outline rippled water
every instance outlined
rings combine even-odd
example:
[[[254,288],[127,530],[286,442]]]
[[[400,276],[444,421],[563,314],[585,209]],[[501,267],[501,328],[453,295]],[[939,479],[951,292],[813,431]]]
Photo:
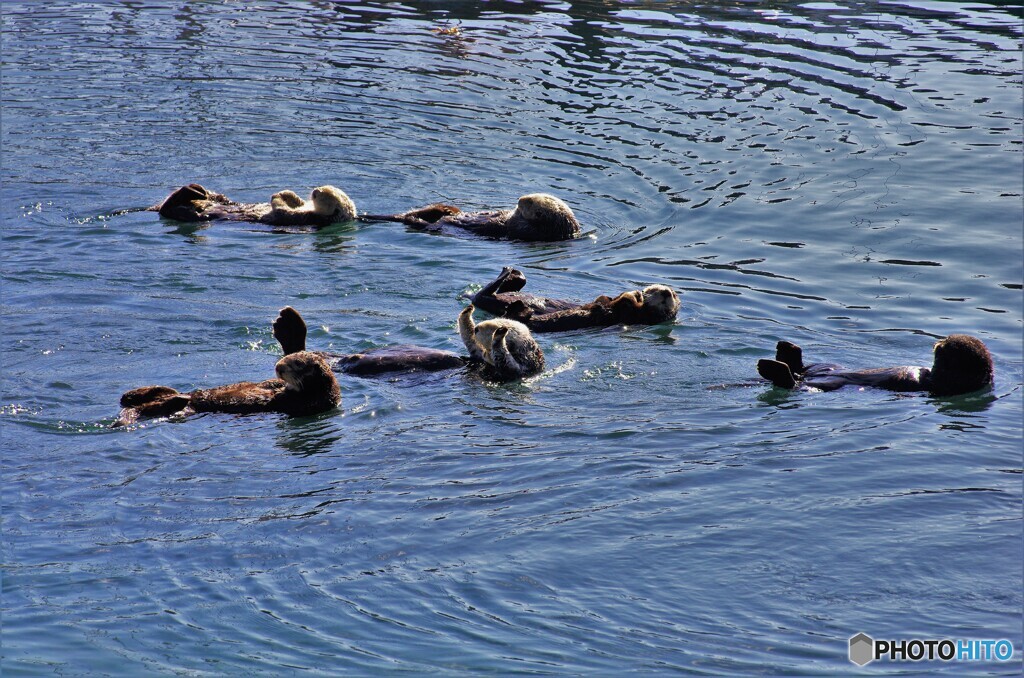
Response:
[[[13,674],[424,673],[845,672],[848,637],[862,631],[877,638],[1010,638],[1018,654],[1010,664],[870,664],[872,670],[1014,673],[1021,669],[1022,328],[1021,13],[1019,7],[936,2],[618,3],[4,3],[2,8],[3,434],[3,670]],[[523,268],[534,292],[583,300],[657,282],[680,290],[684,306],[676,324],[540,336],[550,370],[537,380],[498,386],[457,374],[371,380],[342,377],[343,409],[310,419],[216,415],[110,431],[121,391],[153,381],[188,388],[269,376],[278,352],[269,321],[287,303],[306,314],[312,347],[345,351],[402,342],[459,350],[454,324],[462,296],[509,264]],[[394,211],[442,199],[471,208],[508,207],[524,192],[555,192],[575,209],[588,235],[574,242],[539,245],[423,235],[396,225],[337,225],[314,234],[284,234],[245,224],[177,225],[137,210],[192,180],[247,202],[327,183],[343,187],[366,212]],[[809,356],[859,366],[928,363],[932,339],[957,331],[982,336],[997,361],[994,390],[949,400],[876,391],[782,394],[755,380],[754,365],[782,337],[801,343]]]

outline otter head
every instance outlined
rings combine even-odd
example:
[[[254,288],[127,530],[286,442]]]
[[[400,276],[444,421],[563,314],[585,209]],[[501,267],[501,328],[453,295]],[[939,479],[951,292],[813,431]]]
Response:
[[[474,338],[482,350],[487,361],[491,361],[490,357],[495,344],[507,336],[507,349],[514,351],[518,347],[533,343],[533,339],[528,328],[520,322],[506,318],[498,318],[484,321],[476,325],[474,329]]]
[[[967,393],[981,389],[991,385],[993,381],[993,366],[991,356],[987,348],[981,340],[967,335],[951,335],[934,345],[934,361],[931,373],[931,386],[929,390],[936,395],[955,395]]]
[[[295,391],[302,391],[317,387],[325,383],[337,382],[330,367],[323,358],[313,352],[302,351],[282,357],[274,367],[278,378],[285,382],[286,388]]]
[[[671,288],[663,285],[651,285],[642,290],[642,301],[644,308],[661,321],[665,321],[675,318],[680,305],[677,295]]]
[[[532,231],[531,239],[544,240],[557,240],[573,238],[579,234],[580,226],[569,206],[561,200],[548,194],[537,193],[525,195],[519,198],[513,217],[517,216],[529,224]]]
[[[356,207],[351,199],[342,191],[332,186],[322,186],[314,189],[311,193],[311,200],[314,212],[319,215],[330,216],[334,217],[340,221],[350,221],[356,218]]]
[[[490,355],[494,341],[494,334],[503,324],[497,320],[487,320],[476,325],[474,329],[474,337],[486,356]]]

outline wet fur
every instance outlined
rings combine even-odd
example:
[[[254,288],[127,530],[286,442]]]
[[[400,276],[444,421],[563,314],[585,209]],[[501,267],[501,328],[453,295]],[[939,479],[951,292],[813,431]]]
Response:
[[[659,324],[676,318],[680,304],[675,292],[664,285],[653,285],[641,290],[625,292],[613,298],[603,295],[586,304],[574,304],[568,301],[523,294],[519,291],[525,286],[526,278],[521,271],[506,267],[495,281],[489,284],[473,297],[473,302],[488,312],[518,321],[528,326],[532,331],[540,333],[617,325]]]
[[[215,193],[198,184],[191,184],[179,188],[161,203],[149,209],[159,212],[163,217],[183,222],[199,222],[223,219],[227,220],[256,222],[282,226],[313,226],[322,227],[337,222],[350,221],[356,218],[356,207],[350,198],[343,192],[333,186],[323,186],[313,189],[308,203],[292,191],[284,191],[274,194],[269,203],[238,203],[221,194]]]
[[[451,352],[415,346],[398,345],[352,354],[333,354],[316,352],[338,371],[358,376],[369,376],[395,372],[418,371],[435,371],[464,367],[468,360]],[[299,312],[290,306],[282,309],[273,324],[273,333],[286,355],[305,350],[306,345],[307,327]]]
[[[972,392],[992,386],[994,370],[990,353],[982,341],[967,335],[951,335],[935,344],[933,368],[906,366],[857,370],[846,370],[837,365],[825,363],[803,365],[801,348],[791,342],[781,341],[777,343],[775,360],[761,359],[757,366],[759,374],[780,388],[794,388],[802,386],[828,392],[848,385],[876,387],[899,392],[926,391],[935,396],[950,396]]]
[[[318,355],[308,352],[290,354],[279,360],[275,368],[278,378],[259,382],[244,382],[208,389],[201,389],[184,394],[166,386],[146,386],[126,392],[121,399],[122,409],[114,425],[123,426],[144,419],[178,414],[182,416],[199,412],[220,412],[244,414],[267,412],[278,412],[293,416],[305,416],[333,409],[341,403],[340,388],[329,365]]]
[[[580,234],[580,226],[571,209],[562,200],[547,194],[537,193],[520,197],[515,210],[498,210],[467,213],[452,205],[436,204],[395,215],[365,215],[361,218],[370,221],[397,221],[419,229],[437,232],[443,231],[447,227],[460,228],[484,237],[530,241],[557,241],[575,238]]]
[[[542,372],[544,366],[543,352],[525,325],[510,319],[493,319],[475,325],[472,315],[475,307],[471,304],[460,313],[458,321],[459,333],[472,359],[483,362],[490,368],[491,376],[499,380],[515,380]]]

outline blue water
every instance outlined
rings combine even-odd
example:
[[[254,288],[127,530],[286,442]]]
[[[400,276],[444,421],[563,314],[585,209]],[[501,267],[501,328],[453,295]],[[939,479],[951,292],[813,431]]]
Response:
[[[1022,154],[1021,13],[1019,6],[901,0],[889,3],[429,3],[2,3],[2,217],[3,669],[5,675],[429,674],[830,673],[851,671],[846,640],[860,631],[877,638],[1009,638],[1016,649],[1012,662],[868,664],[865,673],[1017,674],[1022,669]],[[673,286],[684,304],[676,323],[539,336],[549,368],[540,378],[500,386],[457,373],[388,379],[341,378],[343,407],[315,418],[213,415],[111,431],[123,390],[155,382],[184,389],[269,377],[279,352],[269,326],[280,306],[295,305],[310,323],[310,347],[345,352],[403,342],[459,350],[454,321],[468,293],[506,265],[522,267],[534,292],[584,300],[657,282]],[[192,180],[246,202],[329,183],[343,188],[364,212],[395,211],[443,199],[471,209],[510,207],[519,195],[544,190],[565,199],[587,232],[573,243],[529,244],[425,235],[390,224],[340,224],[315,233],[277,233],[251,224],[178,225],[138,210]],[[928,363],[934,339],[957,331],[978,335],[992,349],[997,373],[992,391],[946,399],[869,390],[783,393],[757,381],[754,365],[783,338],[802,344],[808,357],[858,367]]]

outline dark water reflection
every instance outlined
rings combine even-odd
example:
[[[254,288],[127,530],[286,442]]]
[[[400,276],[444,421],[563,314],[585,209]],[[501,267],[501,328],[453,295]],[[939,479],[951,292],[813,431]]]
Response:
[[[0,11],[2,38],[3,438],[3,668],[13,673],[571,673],[670,672],[817,674],[847,671],[847,639],[860,630],[876,637],[1010,638],[1021,652],[1021,8],[1011,5],[944,3],[588,3],[8,3]],[[683,293],[676,324],[542,336],[548,371],[523,383],[498,386],[459,372],[402,379],[342,379],[343,408],[305,420],[211,415],[114,432],[107,427],[125,388],[155,381],[185,388],[267,376],[278,354],[269,321],[287,303],[306,315],[311,347],[341,352],[405,342],[459,351],[454,325],[463,297],[508,264],[521,267],[535,292],[580,299],[661,282]],[[526,244],[431,236],[388,225],[337,225],[311,235],[233,224],[182,226],[139,210],[191,180],[249,202],[326,183],[342,186],[365,212],[393,211],[442,199],[475,209],[510,206],[524,192],[555,192],[578,212],[586,237],[567,243]],[[859,366],[927,363],[933,339],[954,332],[978,334],[992,349],[998,372],[993,391],[950,399],[859,390],[781,393],[756,380],[753,366],[781,337],[803,344],[808,357]],[[1003,673],[1019,664],[934,665],[912,670]]]

